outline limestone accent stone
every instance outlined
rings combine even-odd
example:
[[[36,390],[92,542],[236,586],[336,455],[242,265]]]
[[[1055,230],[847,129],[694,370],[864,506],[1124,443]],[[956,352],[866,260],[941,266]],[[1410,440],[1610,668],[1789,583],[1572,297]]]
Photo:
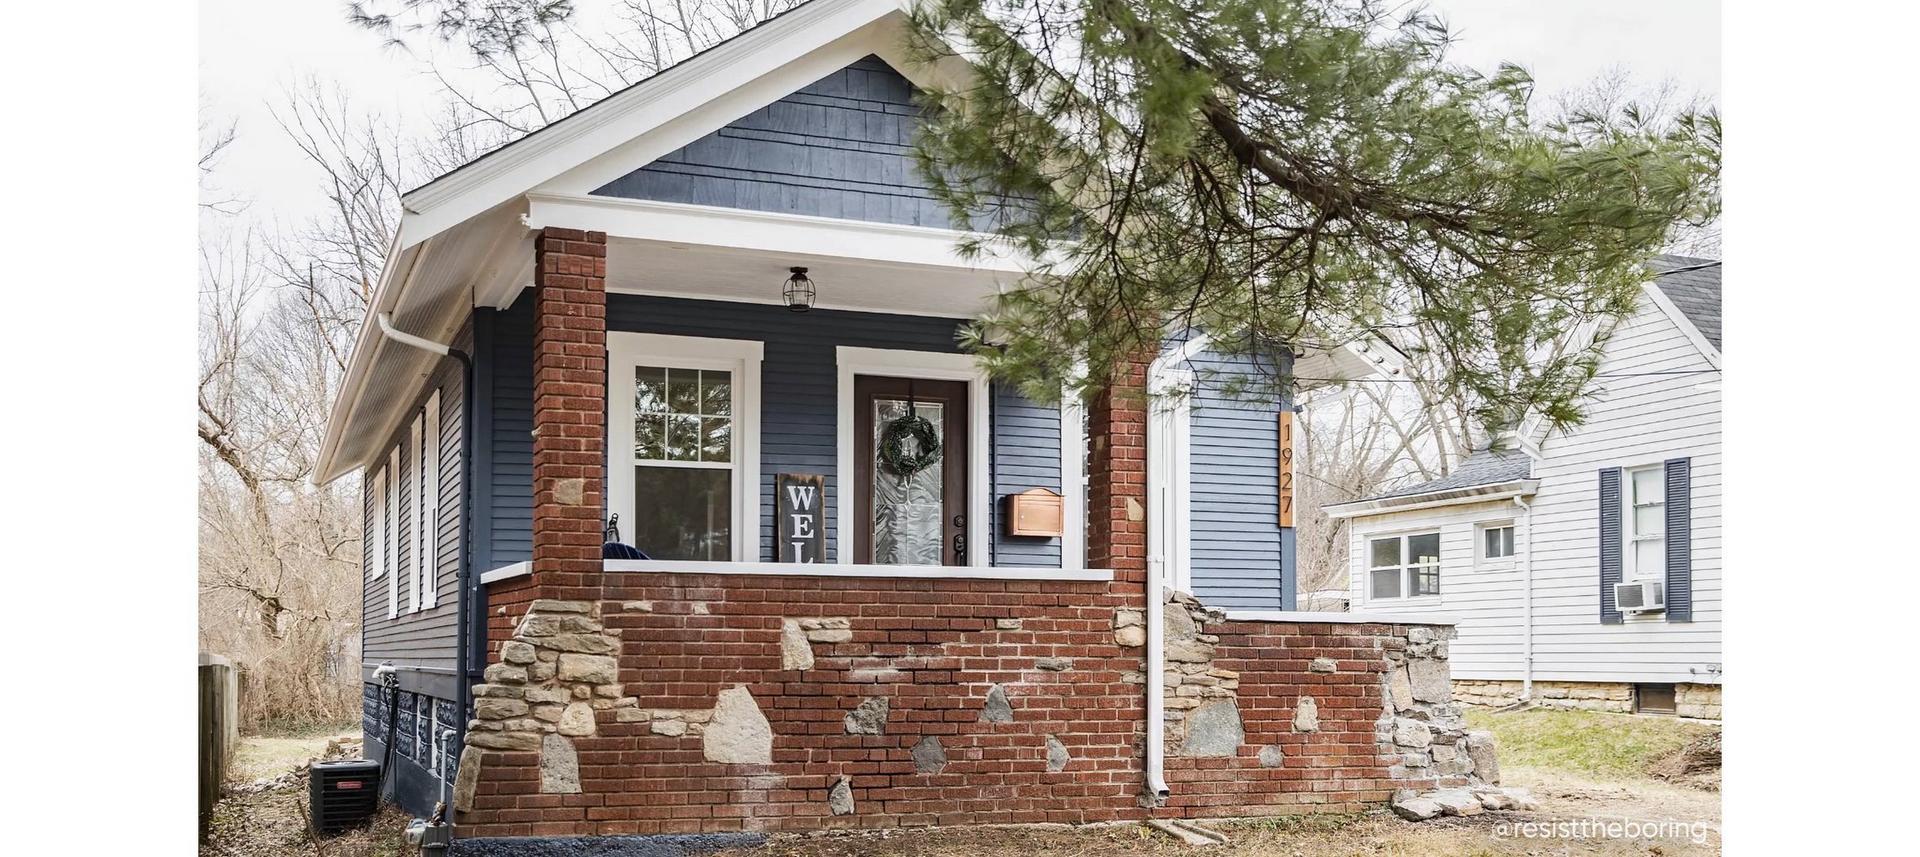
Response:
[[[520,686],[504,685],[479,684],[473,686],[473,695],[477,698],[507,698],[512,699],[531,698],[527,695],[532,689]]]
[[[672,737],[684,736],[688,731],[690,725],[680,720],[654,720],[650,725],[650,731],[655,734]]]
[[[555,661],[542,660],[527,666],[527,672],[528,680],[532,682],[545,682],[554,678],[556,673]],[[557,659],[557,653],[543,651],[542,655],[554,655]]]
[[[1074,662],[1071,658],[1044,657],[1035,660],[1035,668],[1044,671],[1066,671],[1072,669]]]
[[[998,630],[1022,630],[1023,620],[1019,618],[1001,618],[995,620],[995,628]]]
[[[1439,805],[1446,816],[1472,816],[1481,814],[1485,809],[1478,798],[1468,789],[1444,789],[1431,793],[1430,799]]]
[[[782,670],[808,670],[814,668],[815,660],[810,642],[797,619],[782,619],[781,646]]]
[[[466,737],[465,742],[468,746],[507,751],[533,751],[539,749],[542,736],[535,732],[505,732],[471,731]]]
[[[1125,647],[1137,647],[1145,644],[1145,628],[1137,625],[1115,629],[1114,636],[1116,644]]]
[[[1261,748],[1258,754],[1258,760],[1261,767],[1272,768],[1280,767],[1284,763],[1285,755],[1282,747],[1277,745],[1266,745]]]
[[[799,619],[800,627],[809,641],[820,643],[838,643],[847,642],[852,639],[851,623],[849,619],[842,617],[812,617]]]
[[[850,777],[842,775],[829,790],[828,801],[831,812],[835,816],[852,814],[855,810]]]
[[[843,717],[844,730],[848,734],[879,735],[885,734],[885,727],[889,712],[889,700],[885,697],[873,697],[865,700]]]
[[[1298,698],[1292,724],[1294,732],[1317,732],[1319,728],[1317,701],[1312,697],[1303,697]]]
[[[621,604],[624,611],[639,612],[651,612],[655,609],[652,600],[636,600],[632,601],[626,601]]]
[[[1411,790],[1397,791],[1389,806],[1395,814],[1410,821],[1424,821],[1440,815],[1443,810],[1440,804],[1432,799],[1421,797]]]
[[[911,747],[911,754],[917,773],[926,774],[940,773],[945,767],[948,760],[942,744],[937,736],[928,735],[924,737]]]
[[[1388,695],[1392,706],[1390,710],[1396,713],[1411,709],[1415,703],[1412,687],[1405,664],[1395,666],[1388,671]]]
[[[453,808],[457,812],[464,813],[472,810],[487,751],[469,740],[463,747],[457,763],[456,775],[452,795]]]
[[[618,660],[613,656],[569,653],[559,655],[557,666],[557,678],[562,681],[592,684],[611,683],[618,680]]]
[[[590,614],[592,610],[592,602],[575,600],[537,599],[529,604],[528,609],[529,613],[561,613]]]
[[[486,667],[483,673],[484,680],[489,684],[524,684],[527,680],[527,670],[521,667],[503,663],[496,663]]]
[[[1310,663],[1309,668],[1309,672],[1319,674],[1333,674],[1338,672],[1337,664],[1334,659],[1326,657],[1316,657]]]
[[[585,479],[574,477],[555,479],[552,484],[552,488],[555,502],[564,506],[579,506],[585,503]]]
[[[534,647],[528,643],[517,641],[510,641],[503,644],[501,650],[501,658],[504,663],[524,666],[535,662],[537,657],[537,653]]]
[[[1403,748],[1425,748],[1432,744],[1432,732],[1427,723],[1409,718],[1398,718],[1395,724],[1393,740],[1396,745]]]
[[[747,688],[739,686],[723,690],[719,694],[710,719],[704,729],[703,752],[707,761],[733,764],[771,764],[772,732],[770,725]]]
[[[1500,783],[1501,776],[1497,756],[1497,744],[1492,731],[1477,730],[1468,733],[1464,744],[1466,753],[1471,760],[1474,774],[1483,782],[1495,785]]]
[[[984,704],[979,718],[980,722],[1001,723],[1014,723],[1014,714],[1004,688],[997,684],[991,686],[987,692]]]
[[[537,640],[542,647],[560,652],[606,655],[618,654],[619,642],[600,634],[574,633],[576,634],[559,634],[545,637],[529,638]]]
[[[529,612],[520,624],[514,635],[517,639],[524,640],[528,638],[580,633],[597,634],[603,630],[601,624],[586,615],[568,613],[558,614],[545,614],[537,612]]]
[[[1411,686],[1411,695],[1416,702],[1446,703],[1451,701],[1451,690],[1448,667],[1444,662],[1431,658],[1413,658],[1405,665]]]
[[[525,690],[525,698],[529,703],[540,704],[551,704],[564,705],[571,700],[571,689],[538,687],[530,687]]]
[[[1050,734],[1046,735],[1047,758],[1047,771],[1052,772],[1059,772],[1065,769],[1071,760],[1071,756],[1065,745],[1055,735]]]
[[[475,699],[474,704],[475,717],[485,720],[500,720],[524,716],[529,712],[530,708],[526,702],[521,700],[488,697]]]
[[[569,739],[558,734],[546,734],[542,740],[540,761],[541,783],[541,792],[551,794],[575,794],[581,792],[578,758],[574,745]]]
[[[593,708],[586,702],[572,702],[564,708],[557,724],[557,731],[562,735],[579,737],[594,735],[596,730],[596,721]]]
[[[1236,756],[1245,738],[1241,716],[1235,699],[1222,699],[1202,705],[1187,715],[1186,738],[1181,750],[1181,755],[1197,757],[1215,757]]]

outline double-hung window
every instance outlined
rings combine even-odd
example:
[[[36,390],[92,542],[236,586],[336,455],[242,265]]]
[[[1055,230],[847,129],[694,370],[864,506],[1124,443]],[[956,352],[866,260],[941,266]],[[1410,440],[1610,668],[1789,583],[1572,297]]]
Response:
[[[1665,579],[1665,473],[1663,464],[1627,470],[1625,474],[1625,500],[1623,512],[1623,581],[1659,581]]]
[[[759,342],[644,334],[609,333],[609,511],[617,515],[621,539],[655,560],[734,561],[757,558],[759,491],[757,424],[761,346]]]
[[[1368,566],[1369,596],[1373,600],[1438,595],[1440,591],[1440,537],[1438,532],[1410,534],[1369,538]]]

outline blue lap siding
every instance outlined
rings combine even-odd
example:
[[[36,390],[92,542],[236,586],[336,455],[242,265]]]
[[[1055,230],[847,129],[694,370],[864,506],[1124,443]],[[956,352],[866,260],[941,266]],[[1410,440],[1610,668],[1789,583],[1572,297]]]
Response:
[[[1252,400],[1227,392],[1236,376],[1256,376],[1271,372],[1254,359],[1203,353],[1189,361],[1196,375],[1196,389],[1191,400],[1189,517],[1192,585],[1195,595],[1215,606],[1260,609],[1295,609],[1294,529],[1279,527],[1278,482],[1278,411],[1290,403]]]
[[[957,319],[825,310],[796,315],[779,306],[618,294],[608,295],[608,330],[762,341],[761,465],[759,560],[773,561],[772,484],[778,472],[825,475],[829,533],[837,526],[836,504],[840,485],[836,456],[838,385],[837,346],[958,353]],[[493,446],[481,456],[494,462],[489,494],[494,506],[485,512],[489,561],[494,567],[531,558],[531,301],[525,298],[494,320],[495,342],[484,358],[491,361],[483,373],[492,379],[492,426],[481,426],[480,435]],[[1027,401],[1013,390],[994,389],[989,461],[974,464],[991,468],[994,506],[1004,494],[1040,486],[1060,491],[1058,410]],[[995,520],[992,556],[1002,565],[1059,565],[1059,539],[1006,538]],[[829,558],[838,558],[829,539]]]

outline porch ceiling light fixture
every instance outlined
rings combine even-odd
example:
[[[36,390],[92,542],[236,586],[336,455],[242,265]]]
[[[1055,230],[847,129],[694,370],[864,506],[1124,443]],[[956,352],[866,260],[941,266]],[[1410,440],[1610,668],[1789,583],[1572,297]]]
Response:
[[[784,282],[783,295],[788,309],[793,312],[807,312],[814,306],[816,295],[816,287],[807,275],[808,267],[795,266],[790,268],[791,276]]]

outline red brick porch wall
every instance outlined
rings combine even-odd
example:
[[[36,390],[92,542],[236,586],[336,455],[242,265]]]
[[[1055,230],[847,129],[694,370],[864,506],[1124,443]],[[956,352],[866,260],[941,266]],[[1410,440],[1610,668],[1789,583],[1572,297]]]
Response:
[[[721,690],[745,686],[773,729],[772,765],[721,764],[705,761],[701,736],[655,734],[649,721],[623,722],[611,711],[598,711],[595,735],[571,739],[578,752],[579,794],[541,794],[540,752],[489,751],[461,834],[503,836],[642,833],[1047,822],[1081,823],[1145,817],[1141,750],[1145,719],[1141,647],[1122,647],[1113,640],[1114,611],[1139,605],[1112,583],[608,573],[598,607],[601,622],[620,639],[620,681],[642,710],[710,709]],[[1356,810],[1381,806],[1394,788],[1432,785],[1392,779],[1374,731],[1381,716],[1385,651],[1404,645],[1405,626],[1227,622],[1206,628],[1220,637],[1214,665],[1241,673],[1238,702],[1247,736],[1236,757],[1167,759],[1172,796],[1156,817],[1220,817]],[[815,644],[812,670],[782,670],[782,619],[848,618],[850,640]],[[886,697],[890,706],[883,735],[848,734],[843,717],[872,697]],[[929,735],[938,737],[949,762],[939,773],[917,773],[911,748]],[[981,721],[988,689],[1003,686],[1014,714],[1011,724]],[[1293,718],[1301,696],[1318,700],[1319,731],[1295,732]],[[853,813],[833,815],[828,792],[842,776],[850,778]],[[1062,770],[1049,771],[1047,735],[1062,743],[1071,757]],[[1257,754],[1269,743],[1283,748],[1280,767],[1264,767]],[[1313,657],[1334,657],[1340,671],[1327,675],[1308,670]],[[1043,658],[1071,659],[1064,671],[1040,668]]]

